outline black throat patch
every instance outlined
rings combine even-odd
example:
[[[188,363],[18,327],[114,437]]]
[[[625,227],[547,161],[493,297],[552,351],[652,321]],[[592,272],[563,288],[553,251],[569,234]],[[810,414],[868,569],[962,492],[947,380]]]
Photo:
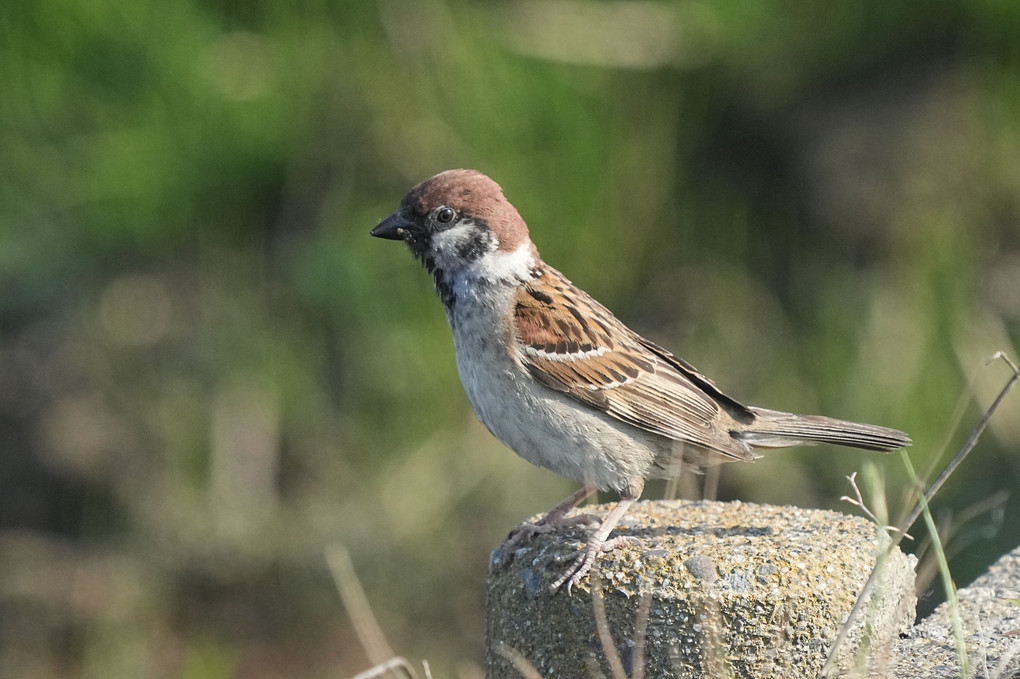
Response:
[[[461,232],[457,233],[458,238],[447,242],[447,247],[451,246],[458,260],[464,265],[470,265],[487,254],[493,247],[495,238],[485,220],[475,218],[455,225]],[[456,296],[446,270],[438,265],[435,258],[433,240],[444,231],[439,229],[406,241],[411,252],[423,265],[433,278],[436,290],[447,310],[452,310],[456,303]]]
[[[426,253],[419,257],[424,267],[433,278],[435,288],[445,308],[449,311],[454,308],[456,301],[456,297],[452,285],[447,279],[447,275],[444,269],[438,267],[434,259],[430,253]]]

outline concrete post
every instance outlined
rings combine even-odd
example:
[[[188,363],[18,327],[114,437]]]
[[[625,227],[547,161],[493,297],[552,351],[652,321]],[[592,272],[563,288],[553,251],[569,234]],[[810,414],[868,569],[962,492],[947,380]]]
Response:
[[[565,566],[556,559],[570,556],[585,543],[587,532],[582,527],[539,537],[490,571],[488,583],[486,668],[489,679],[523,676],[519,668],[530,666],[543,677],[615,676],[609,659],[616,658],[628,677],[642,663],[645,677],[808,677],[820,670],[832,641],[875,565],[880,533],[875,525],[863,519],[828,511],[740,503],[664,501],[636,503],[614,534],[639,537],[643,544],[604,554],[582,586],[550,596],[548,588]],[[890,652],[900,633],[913,625],[915,605],[913,559],[896,550],[880,565],[885,573],[863,616],[859,616],[840,655],[840,667],[851,668],[861,657]],[[604,516],[608,506],[584,507],[584,511]],[[600,624],[595,613],[601,599],[606,614]],[[612,639],[608,654],[600,639]]]

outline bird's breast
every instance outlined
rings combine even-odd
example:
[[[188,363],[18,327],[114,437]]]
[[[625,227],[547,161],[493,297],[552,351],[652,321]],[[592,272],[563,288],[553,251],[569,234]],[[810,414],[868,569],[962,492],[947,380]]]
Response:
[[[514,354],[512,331],[502,321],[508,314],[477,309],[472,314],[468,305],[458,303],[450,312],[450,322],[454,337],[458,372],[467,396],[478,418],[495,437],[530,462],[577,481],[620,492],[637,490],[648,475],[656,457],[670,444],[664,439],[625,424],[538,383]]]

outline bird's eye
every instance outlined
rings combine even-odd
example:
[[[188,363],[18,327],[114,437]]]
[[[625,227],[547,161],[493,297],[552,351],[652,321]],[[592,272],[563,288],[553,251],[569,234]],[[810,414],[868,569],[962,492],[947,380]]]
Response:
[[[438,209],[436,213],[436,220],[441,223],[450,223],[455,216],[455,209],[445,206]]]

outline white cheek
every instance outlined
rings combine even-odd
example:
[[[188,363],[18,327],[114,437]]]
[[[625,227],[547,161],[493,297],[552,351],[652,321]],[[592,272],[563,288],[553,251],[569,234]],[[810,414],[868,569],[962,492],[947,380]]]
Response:
[[[510,304],[517,286],[520,282],[528,279],[535,262],[530,245],[526,244],[512,253],[495,250],[487,253],[475,261],[463,267],[451,277],[453,291],[459,300],[465,301],[472,299],[487,309],[503,309]]]
[[[530,241],[526,241],[513,251],[507,252],[498,249],[499,242],[491,232],[487,232],[487,251],[473,261],[466,261],[458,254],[480,235],[477,226],[469,222],[465,222],[452,228],[435,234],[432,238],[432,252],[436,265],[448,272],[479,281],[495,282],[500,281],[516,281],[526,279],[535,263],[533,252]]]
[[[509,252],[498,250],[491,251],[478,260],[477,265],[478,270],[484,273],[484,277],[495,281],[506,280],[523,280],[528,278],[535,263],[530,241],[525,241],[516,250]]]

